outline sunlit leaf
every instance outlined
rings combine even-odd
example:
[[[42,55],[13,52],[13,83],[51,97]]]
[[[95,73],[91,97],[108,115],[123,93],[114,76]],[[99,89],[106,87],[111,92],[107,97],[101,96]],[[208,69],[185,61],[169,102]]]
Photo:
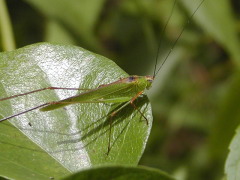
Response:
[[[50,171],[55,177],[56,166],[63,170],[57,171],[60,175],[65,174],[70,171],[76,171],[86,167],[105,164],[119,164],[136,165],[142,155],[150,131],[152,119],[151,110],[146,96],[137,100],[136,104],[148,119],[150,125],[147,125],[141,114],[130,105],[119,112],[112,120],[111,149],[109,155],[106,155],[108,148],[110,119],[108,114],[120,107],[121,104],[104,104],[98,103],[70,105],[64,108],[55,110],[48,112],[43,112],[36,110],[19,116],[9,121],[17,128],[13,128],[8,122],[0,123],[1,132],[0,153],[0,157],[9,161],[0,160],[1,167],[7,162],[19,165],[22,174],[29,175],[23,170],[34,171],[33,174],[48,175]],[[66,87],[91,89],[117,80],[129,76],[113,62],[101,56],[90,52],[78,47],[41,43],[22,48],[15,51],[2,53],[0,55],[0,87],[1,97],[9,96],[51,86],[58,87]],[[5,117],[23,111],[49,101],[54,101],[76,95],[77,91],[57,90],[53,91],[49,90],[15,98],[7,101],[2,101],[0,105],[0,116]],[[45,157],[49,162],[46,171],[43,171],[40,166],[45,166],[47,162],[41,163]],[[1,174],[9,174],[11,170],[6,171],[0,167]],[[33,163],[33,157],[38,163]],[[27,163],[31,161],[34,165]],[[21,159],[15,159],[16,156]],[[11,166],[9,163],[7,167]]]

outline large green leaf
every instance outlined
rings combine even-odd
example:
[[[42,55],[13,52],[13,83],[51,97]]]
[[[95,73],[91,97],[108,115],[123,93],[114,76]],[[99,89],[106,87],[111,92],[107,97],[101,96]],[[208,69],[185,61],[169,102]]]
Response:
[[[39,177],[43,175],[47,177],[52,176],[61,176],[67,173],[96,165],[109,164],[119,164],[136,165],[142,155],[151,127],[152,118],[151,109],[146,96],[137,99],[136,104],[149,120],[148,126],[140,114],[131,106],[126,107],[113,117],[112,129],[111,148],[109,155],[106,155],[108,147],[109,137],[109,119],[108,114],[112,111],[117,109],[121,104],[80,104],[70,105],[65,108],[55,110],[48,112],[42,112],[37,110],[21,115],[10,120],[14,127],[8,122],[0,123],[1,132],[0,135],[0,166],[6,166],[6,168],[0,168],[0,174],[12,177],[13,173],[19,173],[26,176],[33,175]],[[22,48],[11,52],[0,53],[0,89],[1,97],[9,96],[51,86],[59,87],[90,88],[95,88],[102,84],[107,84],[117,80],[122,77],[129,76],[113,62],[108,59],[75,46],[66,46],[41,43]],[[79,92],[63,90],[53,91],[48,90],[16,98],[6,101],[0,102],[0,116],[5,117],[26,110],[46,102],[62,99],[76,94]],[[17,165],[18,171],[14,168],[12,168]]]
[[[166,173],[156,169],[143,167],[134,167],[118,166],[115,166],[111,167],[101,167],[84,170],[71,176],[67,178],[64,179],[67,180],[79,180],[77,179],[86,180],[90,180],[88,179],[95,180],[107,179],[116,180],[125,180],[129,179],[134,180],[171,180],[175,179],[173,178]]]

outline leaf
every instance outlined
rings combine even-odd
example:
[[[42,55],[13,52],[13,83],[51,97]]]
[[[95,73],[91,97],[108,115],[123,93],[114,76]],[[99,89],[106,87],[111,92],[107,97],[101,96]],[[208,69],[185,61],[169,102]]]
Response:
[[[240,101],[240,97],[238,91],[240,87],[240,73],[238,72],[234,72],[236,73],[233,73],[231,78],[227,84],[226,82],[225,88],[224,95],[221,101],[220,101],[218,110],[216,116],[216,120],[211,131],[210,141],[210,146],[209,146],[211,158],[218,161],[219,162],[224,162],[228,153],[228,150],[229,144],[234,135],[235,130],[238,126],[240,122],[240,115],[239,111]]]
[[[62,27],[62,25],[55,20],[51,20],[53,19],[47,21],[45,31],[45,41],[48,42],[55,43],[66,44],[70,44],[74,45],[76,44],[75,40],[72,36],[67,30]]]
[[[53,19],[58,21],[62,26],[67,27],[66,29],[71,32],[76,36],[76,35],[88,46],[95,48],[100,48],[96,39],[95,38],[95,27],[103,6],[106,0],[99,0],[97,1],[93,0],[83,1],[67,0],[63,0],[60,2],[57,0],[50,0],[52,1],[44,0],[39,1],[37,0],[24,0],[28,3],[36,8],[42,13],[49,19]]]
[[[221,156],[226,157],[227,152],[228,154],[226,162],[225,165],[225,173],[227,177],[226,179],[231,180],[233,180],[240,179],[240,173],[239,169],[240,159],[240,140],[239,142],[240,134],[240,115],[239,111],[240,99],[238,91],[240,87],[240,73],[238,72],[234,74],[233,73],[233,78],[225,97],[224,102],[226,103],[222,103],[222,108],[219,115],[222,118],[218,118],[219,122],[217,125],[215,134],[216,134],[214,141],[215,149],[216,149],[220,148],[224,150],[214,150],[216,151],[212,153],[214,153],[221,157]],[[227,149],[227,145],[229,148],[230,152],[228,153]],[[234,134],[234,130],[236,129],[235,136]],[[220,141],[216,141],[220,139],[222,140]],[[229,147],[229,145],[230,140],[231,142]],[[213,146],[212,149],[214,148]]]
[[[227,159],[225,167],[225,172],[227,176],[227,178],[225,179],[231,180],[235,180],[240,179],[240,173],[239,169],[240,161],[240,126],[239,126],[234,137],[233,138],[230,147],[230,152]]]
[[[232,10],[230,3],[230,1],[226,0],[210,0],[212,1],[205,0],[200,8],[199,8],[194,16],[195,19],[196,17],[196,22],[200,24],[205,31],[209,34],[226,49],[233,59],[237,65],[240,65],[239,61],[240,55],[239,51],[240,45],[238,36],[238,32],[236,26],[236,21],[234,18]],[[197,2],[193,1],[182,0],[182,1],[189,12],[192,14],[194,9],[196,9],[196,8],[198,4]],[[200,0],[198,1],[200,4]]]
[[[113,167],[101,167],[84,170],[64,179],[65,180],[73,180],[77,179],[86,180],[92,179],[91,180],[107,179],[116,180],[124,180],[128,179],[135,180],[171,180],[175,179],[171,177],[166,173],[156,169],[143,167],[131,167],[119,166],[115,166]]]
[[[42,176],[61,176],[67,173],[77,171],[83,168],[99,165],[108,164],[115,164],[136,165],[142,154],[151,128],[152,118],[151,109],[146,96],[137,99],[136,105],[144,115],[148,118],[149,124],[148,126],[140,114],[131,106],[126,107],[113,117],[112,122],[111,150],[109,156],[106,155],[108,147],[109,137],[109,119],[108,114],[112,111],[118,108],[121,104],[80,104],[70,105],[65,108],[55,110],[48,112],[32,111],[9,120],[17,128],[13,128],[8,122],[0,123],[1,132],[0,137],[0,156],[3,160],[0,161],[0,167],[8,160],[7,167],[15,165],[20,169],[19,173],[29,177],[32,174]],[[0,88],[1,96],[5,97],[38,89],[51,86],[58,87],[86,88],[90,89],[95,88],[102,84],[107,84],[117,80],[122,77],[129,76],[113,62],[108,59],[75,46],[54,45],[45,43],[39,43],[10,52],[0,53],[0,75],[1,81]],[[0,115],[3,117],[18,113],[46,102],[53,101],[66,98],[78,94],[74,91],[60,90],[52,91],[48,90],[0,102]],[[0,173],[10,177],[14,173],[18,173],[16,169],[8,170],[0,168]],[[46,161],[48,166],[46,171]]]

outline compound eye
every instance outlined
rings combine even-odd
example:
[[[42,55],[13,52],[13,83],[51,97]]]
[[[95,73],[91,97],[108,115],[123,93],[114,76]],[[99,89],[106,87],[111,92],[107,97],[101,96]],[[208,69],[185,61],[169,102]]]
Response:
[[[130,82],[135,80],[135,77],[131,76],[128,78]]]
[[[148,77],[147,80],[149,82],[153,82],[153,78],[152,77]]]

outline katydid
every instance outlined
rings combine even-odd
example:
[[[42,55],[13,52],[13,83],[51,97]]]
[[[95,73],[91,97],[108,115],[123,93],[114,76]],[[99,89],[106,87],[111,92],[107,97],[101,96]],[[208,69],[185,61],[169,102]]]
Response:
[[[119,80],[108,84],[102,85],[95,89],[87,90],[87,91],[60,101],[56,101],[45,103],[20,113],[1,119],[0,122],[4,121],[25,113],[33,110],[41,108],[40,111],[49,111],[63,107],[71,104],[82,103],[118,103],[129,102],[135,107],[133,103],[135,99],[136,99],[143,93],[145,89],[149,89],[154,79],[154,76],[130,76],[126,78],[123,78]],[[29,92],[8,97],[0,99],[0,101],[11,99],[17,97],[22,96],[49,89],[53,90],[54,89],[76,90],[80,90],[77,88],[65,88],[53,87],[45,88]],[[116,113],[113,111],[112,116]]]
[[[146,89],[150,89],[151,85],[154,78],[153,76],[129,76],[131,77],[124,78],[109,84],[99,86],[98,88],[89,90],[72,97],[59,101],[45,103],[30,109],[11,116],[5,118],[0,120],[1,122],[36,109],[41,108],[40,111],[49,111],[66,106],[67,105],[79,103],[125,103],[119,108],[110,114],[110,118],[112,117],[123,108],[129,104],[132,104],[134,108],[138,110],[138,111],[144,118],[148,125],[148,120],[137,108],[134,104],[134,100],[138,98],[144,91]],[[74,88],[64,88],[48,87],[50,88],[45,88],[37,90],[27,93],[21,94],[6,98],[0,100],[4,100],[13,98],[36,92],[41,91],[48,89],[63,89],[74,90]],[[110,145],[111,139],[111,122],[110,124],[109,141],[107,154],[110,152],[111,144]]]
[[[80,94],[58,101],[54,101],[45,103],[24,111],[4,118],[0,120],[0,123],[4,121],[23,114],[40,108],[40,111],[49,111],[63,107],[69,105],[79,103],[120,103],[124,104],[110,114],[110,118],[114,116],[123,108],[130,104],[137,110],[146,121],[146,124],[148,124],[148,120],[143,114],[136,106],[134,103],[135,100],[144,93],[144,91],[150,88],[155,77],[158,73],[172,51],[190,20],[192,18],[204,1],[202,0],[196,9],[192,14],[183,28],[176,40],[173,44],[171,49],[157,70],[157,57],[153,75],[149,76],[137,76],[135,75],[124,78],[118,80],[108,84],[104,84],[94,89],[86,90]],[[29,92],[8,97],[0,99],[0,101],[6,100],[21,96],[25,96],[25,95],[49,89],[52,90],[58,89],[73,90],[80,90],[77,88],[71,88],[51,87],[40,89],[33,91]],[[110,152],[111,144],[111,122],[110,124],[110,128],[108,150],[107,154]],[[157,50],[159,51],[160,44]]]

